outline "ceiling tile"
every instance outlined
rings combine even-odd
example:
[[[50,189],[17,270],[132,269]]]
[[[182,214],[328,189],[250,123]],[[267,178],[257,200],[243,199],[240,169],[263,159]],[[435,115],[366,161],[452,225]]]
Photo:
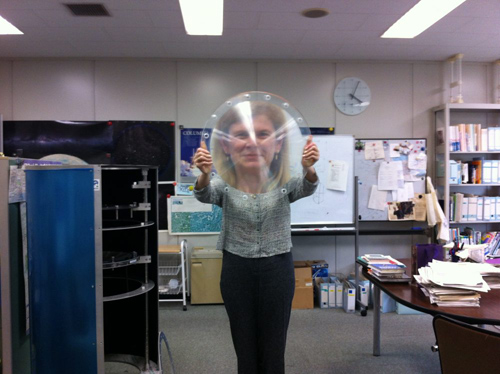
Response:
[[[49,23],[48,23],[37,15],[34,11],[30,10],[4,10],[0,7],[0,15],[6,19],[10,22],[15,26],[22,30],[23,27],[38,27],[49,26]]]
[[[73,16],[69,10],[65,8],[63,8],[56,10],[36,10],[34,13],[51,25],[62,27],[117,27],[125,25],[132,27],[142,27],[153,26],[151,19],[149,16],[147,11],[139,11],[115,10],[111,12],[111,17],[83,17]]]
[[[365,14],[331,14],[323,18],[315,19],[310,19],[302,16],[296,13],[283,13],[279,14],[267,13],[262,13],[260,19],[259,28],[268,29],[311,29],[334,30],[357,30],[369,16]]]

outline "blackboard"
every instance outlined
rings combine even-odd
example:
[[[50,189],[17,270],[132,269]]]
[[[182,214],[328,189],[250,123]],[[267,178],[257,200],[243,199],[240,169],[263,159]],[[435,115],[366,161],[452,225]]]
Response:
[[[421,138],[393,139],[385,139],[356,139],[356,149],[354,154],[355,166],[355,175],[358,176],[358,212],[360,221],[388,221],[388,209],[382,210],[370,209],[368,206],[372,186],[378,184],[378,174],[381,163],[389,161],[401,161],[406,165],[408,161],[408,154],[405,153],[404,149],[410,149],[409,153],[418,154],[422,153],[427,154],[426,139]],[[405,168],[404,175],[405,182],[412,182],[414,193],[425,193],[425,185],[426,169],[418,170],[412,169],[415,173],[411,178],[408,174],[408,169]],[[384,157],[376,160],[366,159],[364,147],[369,143],[375,142],[382,142]],[[391,157],[391,149],[394,145],[398,145],[401,150],[396,157]],[[393,201],[391,192],[387,192],[386,202]]]
[[[345,224],[354,224],[354,139],[352,135],[314,135],[313,140],[318,146],[320,153],[320,159],[315,166],[320,182],[316,191],[312,196],[298,200],[291,205],[291,220],[292,226],[299,226],[304,227],[322,225]],[[346,191],[333,190],[327,188],[327,180],[329,176],[330,161],[345,161],[347,168],[347,185]]]

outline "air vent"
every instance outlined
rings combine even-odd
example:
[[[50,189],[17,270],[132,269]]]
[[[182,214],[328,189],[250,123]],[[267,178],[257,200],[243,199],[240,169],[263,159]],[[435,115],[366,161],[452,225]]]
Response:
[[[109,18],[110,14],[107,10],[102,4],[94,3],[73,3],[69,4],[64,4],[72,13],[75,16],[108,16]]]
[[[312,8],[302,11],[301,13],[304,17],[311,18],[319,18],[327,16],[329,13],[330,12],[326,9],[320,8]]]

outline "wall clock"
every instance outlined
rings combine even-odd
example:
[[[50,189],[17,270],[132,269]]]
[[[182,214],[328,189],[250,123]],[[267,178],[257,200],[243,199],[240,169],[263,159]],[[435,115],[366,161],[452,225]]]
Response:
[[[336,87],[334,91],[334,102],[339,111],[347,115],[357,115],[361,113],[369,106],[371,99],[371,91],[367,84],[362,79],[354,77],[349,77],[341,80]]]

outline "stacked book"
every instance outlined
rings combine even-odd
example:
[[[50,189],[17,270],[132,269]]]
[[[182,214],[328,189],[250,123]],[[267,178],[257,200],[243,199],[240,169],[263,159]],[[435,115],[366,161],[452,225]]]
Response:
[[[412,278],[405,274],[405,270],[406,266],[404,264],[388,255],[374,254],[368,254],[358,257],[358,261],[365,266],[368,267],[368,273],[381,282],[410,282]]]
[[[479,292],[487,292],[491,288],[483,278],[482,274],[496,273],[493,266],[486,269],[487,264],[477,264],[465,262],[459,263],[437,261],[433,260],[429,265],[418,269],[419,275],[414,275],[424,294],[429,297],[431,304],[435,304],[439,306],[458,307],[480,307],[480,296]]]

